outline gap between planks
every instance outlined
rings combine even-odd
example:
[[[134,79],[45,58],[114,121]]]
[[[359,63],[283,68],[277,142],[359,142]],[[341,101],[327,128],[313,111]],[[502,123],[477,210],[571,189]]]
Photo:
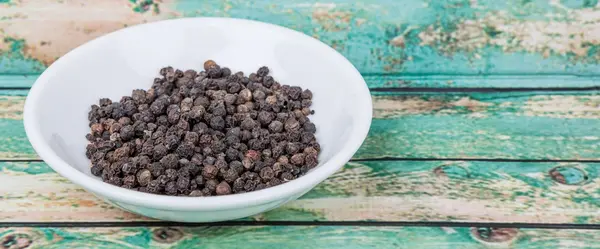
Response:
[[[3,244],[20,246],[19,248],[31,247],[40,248],[99,248],[300,248],[349,248],[353,249],[366,248],[401,248],[442,249],[458,248],[469,249],[494,247],[505,248],[542,248],[546,249],[561,248],[599,248],[596,244],[600,233],[588,230],[528,229],[500,228],[502,229],[478,228],[420,227],[367,227],[345,226],[257,226],[253,227],[241,226],[214,226],[212,227],[160,227],[88,228],[23,228],[13,227],[0,229],[0,236],[3,236]]]
[[[597,210],[600,205],[597,201],[600,169],[597,164],[523,163],[458,162],[376,162],[350,163],[299,199],[288,203],[279,208],[244,220],[248,221],[349,222],[422,222],[505,223],[514,225],[519,223],[570,224],[598,224]],[[43,163],[1,163],[0,168],[0,179],[5,187],[0,196],[0,223],[65,222],[98,222],[153,221],[113,207],[60,176]],[[561,166],[564,179],[569,185],[556,182],[561,179],[550,173]]]
[[[385,157],[378,158],[366,158],[350,159],[349,162],[358,162],[381,161],[449,161],[453,162],[457,161],[474,162],[517,162],[540,163],[547,163],[551,162],[558,163],[600,163],[600,160],[572,159],[521,159],[499,158],[407,158]],[[6,158],[4,159],[0,159],[0,162],[45,162],[41,159],[14,159]]]
[[[376,92],[380,91],[385,92],[389,91],[410,92],[484,92],[537,91],[573,91],[596,90],[600,89],[600,76],[585,76],[560,74],[524,75],[443,75],[428,74],[426,75],[412,74],[387,74],[367,73],[362,75],[366,83],[369,87],[371,91]],[[0,90],[29,90],[39,76],[38,74],[26,75],[14,75],[0,74]]]
[[[212,227],[257,226],[352,226],[375,227],[443,227],[466,228],[477,227],[533,229],[565,229],[588,230],[600,230],[600,224],[577,224],[571,223],[567,224],[557,223],[517,223],[495,222],[446,222],[424,221],[407,222],[401,221],[256,221],[235,220],[230,221],[207,223],[189,223],[162,221],[135,221],[113,222],[98,222],[94,221],[90,222],[0,222],[0,227],[57,227],[80,228],[107,227],[147,227],[158,226],[165,227],[169,226],[186,227]]]
[[[597,148],[600,123],[600,91],[585,91],[579,92],[525,93],[511,93],[425,94],[373,93],[374,116],[369,135],[359,150],[355,155],[355,159],[420,158],[494,159],[513,159],[558,161],[562,160],[587,162],[600,159]],[[0,104],[0,136],[0,140],[5,142],[0,144],[0,159],[39,159],[33,150],[26,137],[22,121],[22,109],[27,91],[3,91]]]

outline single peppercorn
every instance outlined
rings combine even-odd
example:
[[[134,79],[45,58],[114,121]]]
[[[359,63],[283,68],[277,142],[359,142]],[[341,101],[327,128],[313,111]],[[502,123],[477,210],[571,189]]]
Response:
[[[218,170],[216,166],[212,165],[208,165],[204,167],[202,171],[202,176],[205,178],[209,179],[213,179],[217,176],[218,172]]]
[[[255,90],[253,93],[253,98],[256,100],[264,100],[266,98],[266,94],[263,91],[259,90]]]
[[[177,186],[175,181],[171,181],[167,183],[165,187],[165,193],[168,195],[176,195],[177,193]]]
[[[270,70],[266,67],[264,66],[259,68],[256,74],[260,77],[264,77],[268,75],[269,71]]]
[[[244,186],[244,190],[248,192],[250,191],[254,191],[256,188],[256,187],[260,182],[260,180],[256,179],[252,180],[247,180]]]
[[[204,62],[203,66],[204,70],[208,70],[213,67],[217,65],[215,61],[211,60],[208,60]]]
[[[274,114],[272,112],[262,111],[258,113],[258,121],[263,125],[269,125],[274,118]]]
[[[210,179],[205,182],[205,187],[209,190],[211,194],[215,191],[217,186],[220,183],[216,180],[214,179]]]
[[[164,176],[170,181],[172,181],[176,180],[177,176],[177,170],[173,169],[166,169],[165,172]]]
[[[242,129],[250,131],[251,130],[256,126],[256,124],[254,120],[248,117],[241,122],[241,126],[240,126]]]
[[[290,181],[294,179],[294,176],[289,172],[285,172],[283,173],[282,173],[280,178],[281,178],[282,181],[287,182],[285,181]]]
[[[230,185],[226,182],[225,181],[220,183],[216,186],[216,190],[215,190],[217,195],[226,195],[231,193],[231,189]]]
[[[268,182],[276,175],[271,167],[263,167],[260,172],[260,176],[263,181],[264,182]]]
[[[190,180],[188,176],[179,176],[176,182],[176,186],[179,192],[184,192],[188,189],[190,184]]]
[[[161,186],[160,185],[158,180],[153,180],[151,181],[150,181],[146,187],[146,188],[149,193],[153,193],[157,194],[160,193]]]
[[[138,171],[137,170],[137,169],[133,163],[131,163],[127,162],[129,163],[125,163],[122,165],[122,169],[121,171],[125,174],[133,174]]]
[[[245,102],[248,102],[252,100],[252,92],[248,89],[242,89],[239,93],[238,98],[241,98],[239,99]]]
[[[147,186],[152,179],[152,175],[149,169],[143,169],[137,172],[137,182],[138,182],[140,186]]]
[[[91,173],[95,176],[101,176],[103,168],[102,168],[96,164],[91,167]]]
[[[214,116],[210,121],[210,127],[213,129],[217,130],[221,130],[225,128],[225,120],[220,116]]]
[[[301,153],[300,153],[293,155],[291,158],[291,162],[294,164],[299,166],[303,164],[304,162],[305,155]]]
[[[195,148],[194,144],[187,142],[185,143],[183,143],[178,146],[175,152],[182,158],[191,158],[195,152]]]

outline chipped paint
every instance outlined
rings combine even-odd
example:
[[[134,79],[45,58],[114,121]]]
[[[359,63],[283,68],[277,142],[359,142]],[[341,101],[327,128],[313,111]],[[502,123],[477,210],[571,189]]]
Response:
[[[64,53],[93,38],[129,25],[184,16],[215,16],[245,18],[277,24],[297,30],[319,39],[333,47],[345,56],[363,73],[392,73],[405,72],[421,74],[440,73],[465,74],[507,72],[528,74],[540,72],[551,73],[576,73],[596,74],[598,67],[595,63],[599,56],[598,32],[599,8],[571,8],[573,1],[545,0],[530,2],[513,0],[514,6],[500,7],[493,1],[453,1],[449,3],[427,0],[413,0],[400,3],[393,1],[370,1],[355,3],[342,1],[318,3],[293,0],[283,3],[274,3],[267,1],[257,1],[250,5],[246,1],[234,0],[215,2],[164,0],[110,0],[97,2],[42,0],[22,0],[0,8],[0,28],[5,30],[0,36],[24,40],[26,45],[21,53],[30,59],[34,59],[42,65],[34,67],[19,59],[11,58],[3,62],[3,72],[18,73],[38,73]],[[2,51],[6,52],[7,44],[0,44]],[[44,20],[44,25],[39,25],[40,20]],[[525,61],[524,65],[516,64]]]
[[[22,120],[23,116],[23,108],[25,101],[24,97],[16,96],[5,96],[0,99],[0,118],[5,119]]]
[[[404,35],[400,35],[395,37],[391,40],[390,39],[390,44],[397,47],[401,47],[404,48],[405,46],[405,40]]]
[[[351,249],[370,248],[377,249],[394,247],[411,248],[514,248],[547,249],[564,248],[579,249],[588,248],[599,240],[598,233],[594,231],[561,229],[519,229],[519,238],[511,245],[503,243],[492,243],[482,244],[471,237],[468,228],[413,227],[357,226],[216,226],[191,228],[187,227],[171,227],[167,229],[159,227],[126,227],[110,228],[106,227],[86,228],[53,227],[31,228],[12,227],[0,229],[0,235],[6,235],[1,243],[11,245],[21,245],[34,248],[169,248],[177,249],[192,248],[204,249],[209,248],[307,248],[306,238],[310,238],[310,248],[346,248]],[[156,235],[157,231],[164,231]]]
[[[446,29],[439,24],[432,24],[418,34],[421,46],[434,46],[442,52],[448,54],[453,54],[457,52],[471,52],[475,58],[482,57],[479,53],[482,49],[488,46],[500,47],[504,52],[521,52],[538,53],[548,57],[552,55],[569,56],[578,60],[600,59],[600,53],[590,54],[592,47],[600,45],[600,9],[570,9],[565,7],[557,0],[550,0],[550,5],[562,11],[546,15],[547,20],[536,20],[520,19],[504,10],[490,12],[478,19],[468,19],[458,22],[451,28]]]
[[[402,115],[411,115],[437,113],[444,115],[460,113],[465,112],[460,109],[465,109],[469,112],[485,112],[486,108],[492,104],[476,100],[469,97],[453,98],[426,98],[414,96],[377,96],[373,98],[374,117],[379,118],[389,118]]]
[[[331,5],[326,7],[322,6],[315,7],[312,13],[312,18],[321,25],[324,30],[331,31],[339,31],[348,28],[350,21],[352,17],[352,13],[347,11],[335,10],[335,5]]]
[[[536,96],[525,102],[522,108],[524,115],[531,116],[537,116],[559,118],[597,118],[600,113],[600,96],[593,95],[589,96],[564,96],[558,95],[552,96]]]
[[[583,95],[585,96],[571,95],[567,96],[561,95],[538,95],[520,103],[479,100],[472,97],[434,97],[402,96],[377,96],[373,97],[374,118],[392,118],[405,115],[430,114],[434,113],[438,115],[465,114],[469,114],[471,118],[485,118],[491,112],[497,113],[508,112],[518,115],[536,117],[569,118],[583,118],[596,119],[600,114],[600,95]]]
[[[428,101],[418,97],[374,97],[373,100],[374,117],[379,118],[383,118],[395,116],[405,114],[417,114],[430,113],[442,109],[445,105],[442,101],[430,100]]]
[[[138,13],[131,10],[130,2],[116,0],[111,0],[90,2],[42,0],[23,0],[8,8],[0,8],[0,16],[13,16],[20,15],[26,17],[18,21],[0,22],[0,28],[3,37],[12,37],[25,40],[26,44],[22,51],[27,57],[35,59],[48,66],[59,57],[78,46],[92,39],[102,35],[131,25],[165,19],[172,16],[170,8],[172,1],[161,1],[161,12],[157,14],[152,12]],[[5,41],[0,40],[0,48],[6,49],[7,45]],[[45,25],[39,25],[42,21]]]
[[[269,221],[291,219],[280,214],[295,212],[294,220],[313,220],[314,216],[302,216],[302,213],[313,213],[325,220],[350,221],[365,220],[398,221],[438,220],[524,222],[568,223],[585,216],[588,223],[598,222],[596,205],[585,202],[577,202],[570,198],[586,198],[590,200],[598,197],[596,190],[600,184],[600,180],[596,179],[581,186],[579,192],[573,193],[573,187],[553,183],[546,173],[558,163],[508,163],[498,168],[491,162],[452,162],[436,161],[431,162],[377,162],[351,163],[320,184],[303,198],[290,202],[282,207],[255,217],[252,219]],[[68,181],[63,181],[61,176],[51,171],[41,174],[29,174],[13,170],[23,170],[23,163],[16,163],[11,167],[3,171],[0,178],[8,186],[20,186],[0,196],[8,201],[0,202],[3,211],[0,215],[0,219],[6,222],[43,220],[52,221],[111,221],[125,218],[129,220],[150,220],[112,207]],[[439,177],[432,172],[437,166],[458,163],[470,172],[468,179],[461,177]],[[33,206],[45,206],[43,210],[25,212]],[[580,165],[592,170],[597,164]],[[67,208],[70,212],[59,212]]]
[[[20,201],[3,202],[3,211],[0,215],[0,220],[14,219],[16,217],[24,221],[43,221],[52,220],[62,216],[61,220],[84,220],[93,217],[98,220],[109,219],[113,219],[116,217],[124,217],[127,219],[135,219],[150,220],[119,209],[109,209],[107,204],[93,195],[85,191],[79,191],[80,189],[71,183],[65,182],[64,178],[56,173],[42,174],[25,174],[22,172],[15,172],[5,168],[0,174],[0,179],[4,182],[5,186],[17,186],[28,191],[12,191],[9,193],[4,192],[0,194],[0,197],[10,196],[13,200],[19,199]],[[36,207],[43,207],[43,212],[31,212],[31,207],[21,205],[25,203],[32,203]],[[73,210],[70,212],[63,212],[67,209]],[[74,210],[81,210],[81,212],[71,212]],[[58,190],[56,186],[64,186]]]

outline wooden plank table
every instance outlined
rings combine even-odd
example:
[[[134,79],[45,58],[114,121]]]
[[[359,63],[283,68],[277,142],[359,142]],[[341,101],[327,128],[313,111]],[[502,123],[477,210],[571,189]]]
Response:
[[[600,248],[600,112],[600,6],[597,0],[377,0],[316,2],[297,0],[205,0],[114,0],[92,1],[30,0],[0,0],[0,188],[0,248],[394,248]],[[165,19],[190,16],[212,16],[245,18],[269,22],[296,29],[324,41],[347,57],[363,74],[373,94],[374,117],[370,133],[363,146],[345,167],[300,199],[272,211],[244,219],[216,224],[181,224],[152,220],[111,207],[55,173],[37,156],[26,138],[22,121],[22,108],[29,88],[41,72],[56,59],[76,46],[108,32],[131,25]]]

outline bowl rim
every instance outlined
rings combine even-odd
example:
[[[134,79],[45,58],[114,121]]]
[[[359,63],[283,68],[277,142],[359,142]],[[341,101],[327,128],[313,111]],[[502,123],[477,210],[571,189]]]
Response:
[[[35,151],[51,168],[64,177],[87,190],[110,200],[128,204],[166,210],[196,211],[220,209],[225,210],[254,206],[293,197],[298,194],[302,194],[327,178],[345,165],[352,157],[363,143],[369,131],[372,118],[372,101],[370,92],[359,71],[341,54],[326,44],[301,32],[277,25],[247,19],[214,17],[189,17],[152,22],[130,26],[101,36],[85,43],[70,51],[61,57],[44,71],[32,86],[26,99],[24,109],[24,125],[27,136]],[[214,22],[231,22],[242,25],[259,25],[277,32],[289,33],[287,35],[299,35],[318,43],[331,51],[331,56],[346,64],[353,77],[359,78],[363,84],[356,85],[358,106],[356,112],[360,115],[359,120],[351,130],[351,136],[339,152],[335,154],[327,161],[297,179],[275,186],[256,191],[238,194],[220,196],[200,197],[169,196],[146,193],[115,186],[95,179],[76,169],[57,155],[43,138],[37,118],[37,101],[43,93],[49,79],[56,74],[56,69],[69,63],[69,58],[80,53],[86,45],[108,39],[120,33],[164,23],[197,22],[199,21]]]

